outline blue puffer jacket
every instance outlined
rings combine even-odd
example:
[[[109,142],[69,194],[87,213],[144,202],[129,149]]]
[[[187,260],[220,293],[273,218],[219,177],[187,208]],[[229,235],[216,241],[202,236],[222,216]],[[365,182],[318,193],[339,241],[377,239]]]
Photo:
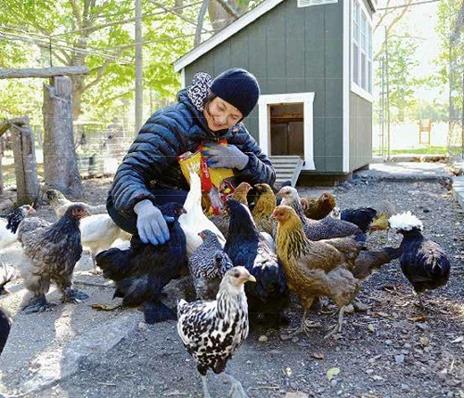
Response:
[[[250,157],[246,168],[240,171],[235,170],[235,174],[239,181],[246,181],[251,184],[266,182],[272,186],[275,180],[275,172],[269,159],[261,150],[254,139],[241,123],[228,130],[214,133],[207,127],[207,123],[202,113],[192,102],[186,90],[181,90],[178,95],[178,103],[155,112],[144,125],[123,160],[116,173],[109,195],[116,211],[132,213],[133,207],[137,202],[147,198],[155,201],[154,196],[148,187],[173,188],[188,190],[188,184],[181,171],[178,162],[177,157],[187,151],[195,151],[201,143],[215,141],[226,138],[229,144],[235,145]]]

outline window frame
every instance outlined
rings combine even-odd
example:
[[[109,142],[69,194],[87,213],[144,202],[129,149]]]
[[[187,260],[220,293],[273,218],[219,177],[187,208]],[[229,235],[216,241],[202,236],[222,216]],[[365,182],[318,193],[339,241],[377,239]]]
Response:
[[[350,16],[351,20],[350,40],[350,55],[351,61],[350,86],[350,90],[368,101],[373,102],[373,97],[372,93],[373,85],[373,62],[372,45],[373,29],[372,18],[362,0],[352,0]],[[355,59],[355,45],[357,49],[357,59]],[[357,67],[357,75],[355,75],[355,64]],[[365,63],[361,62],[365,56]]]

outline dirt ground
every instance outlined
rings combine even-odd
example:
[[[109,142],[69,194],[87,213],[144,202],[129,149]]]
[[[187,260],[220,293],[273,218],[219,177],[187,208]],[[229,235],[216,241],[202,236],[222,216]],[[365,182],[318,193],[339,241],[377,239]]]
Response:
[[[290,340],[285,339],[285,329],[277,330],[255,329],[228,365],[227,370],[241,381],[250,397],[328,397],[455,397],[464,398],[464,214],[448,190],[437,182],[391,182],[359,178],[340,186],[334,190],[340,208],[375,205],[387,199],[399,211],[410,210],[423,220],[425,235],[442,244],[451,259],[453,269],[448,285],[427,295],[425,313],[416,305],[417,301],[396,260],[383,268],[365,283],[358,299],[368,306],[366,310],[346,315],[343,333],[324,340],[324,335],[337,318],[326,311],[333,309],[329,304],[319,313],[311,312],[310,319],[320,324],[309,337],[301,337]],[[201,382],[194,363],[183,347],[177,335],[175,321],[149,326],[140,321],[138,329],[103,356],[88,359],[81,363],[79,372],[50,389],[33,395],[35,397],[202,397]],[[85,181],[87,200],[94,204],[103,203],[109,184],[109,179]],[[219,377],[209,374],[209,386],[213,397],[227,397],[228,387]],[[298,325],[302,308],[294,302],[288,313],[292,326]],[[385,233],[369,236],[369,247],[377,247],[386,243]],[[390,245],[399,243],[399,237],[392,233]],[[45,206],[40,213],[46,216],[52,214]],[[300,188],[303,195],[307,190]]]

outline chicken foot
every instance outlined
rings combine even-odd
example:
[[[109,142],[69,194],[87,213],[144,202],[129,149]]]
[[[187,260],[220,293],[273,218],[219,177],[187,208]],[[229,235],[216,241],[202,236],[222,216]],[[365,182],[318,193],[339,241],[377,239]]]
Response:
[[[43,312],[49,310],[56,305],[54,304],[48,303],[46,299],[45,294],[41,294],[33,296],[30,300],[28,304],[23,307],[22,310],[24,313],[29,314],[37,312]]]
[[[236,379],[232,376],[226,373],[222,373],[223,376],[226,377],[227,381],[231,384],[231,388],[229,393],[229,397],[232,398],[248,398],[248,396],[245,391],[241,383]]]
[[[292,337],[302,333],[305,333],[309,338],[310,331],[311,329],[319,327],[319,324],[308,324],[306,320],[308,309],[305,308],[303,314],[300,326],[297,328],[289,331],[289,336]]]
[[[336,333],[341,333],[343,325],[343,317],[346,306],[342,306],[339,310],[338,315],[338,322],[329,332],[329,333],[324,336],[324,340],[325,339],[331,336]]]
[[[70,303],[77,304],[90,297],[85,293],[77,289],[74,289],[69,287],[65,289],[64,288],[62,301],[65,303]]]

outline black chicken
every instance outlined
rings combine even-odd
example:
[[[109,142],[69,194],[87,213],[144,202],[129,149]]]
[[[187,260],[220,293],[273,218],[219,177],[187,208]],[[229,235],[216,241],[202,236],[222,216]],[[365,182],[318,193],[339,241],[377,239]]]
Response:
[[[11,213],[7,215],[7,223],[6,228],[12,232],[14,234],[15,234],[20,223],[26,216],[34,214],[36,212],[34,208],[32,206],[28,205],[22,205],[22,206],[15,208]]]
[[[7,313],[2,309],[0,307],[0,354],[1,354],[7,341],[10,332],[11,324],[11,320]]]
[[[171,319],[177,319],[175,312],[170,309],[161,302],[162,289],[170,281],[179,277],[188,264],[185,235],[178,221],[178,217],[186,212],[180,203],[169,203],[158,207],[168,221],[170,236],[169,241],[162,245],[154,246],[150,244],[144,244],[137,235],[133,235],[130,248],[126,250],[114,248],[99,253],[96,257],[97,264],[103,271],[103,275],[107,278],[115,281],[116,287],[114,297],[122,297],[124,306],[143,306],[145,321],[150,324]]]
[[[351,223],[356,225],[360,228],[363,233],[367,233],[370,225],[377,215],[377,211],[375,209],[368,207],[362,207],[355,209],[346,209],[341,211],[340,215],[340,219]]]
[[[18,239],[21,243],[25,254],[30,260],[19,267],[26,287],[34,295],[23,309],[26,313],[44,311],[50,307],[45,297],[51,282],[55,283],[63,295],[63,302],[77,303],[89,297],[84,293],[72,288],[72,277],[74,268],[82,253],[81,236],[79,228],[80,219],[89,215],[87,208],[83,205],[74,205],[69,207],[63,216],[56,223],[51,224],[37,217],[27,218],[20,223],[18,229]]]
[[[226,204],[230,215],[229,234],[224,249],[229,256],[235,266],[244,266],[256,279],[256,283],[245,288],[248,299],[251,319],[256,320],[263,318],[267,321],[278,322],[286,320],[282,316],[282,311],[288,304],[288,291],[285,276],[276,254],[258,231],[248,208],[233,199],[229,199]]]
[[[439,244],[429,239],[425,238],[422,234],[422,222],[415,216],[408,212],[389,217],[390,227],[403,235],[403,239],[400,247],[402,253],[399,259],[402,271],[413,287],[414,291],[418,294],[421,307],[424,308],[421,295],[425,291],[435,289],[445,285],[448,281],[451,267],[448,259],[445,253]]]

